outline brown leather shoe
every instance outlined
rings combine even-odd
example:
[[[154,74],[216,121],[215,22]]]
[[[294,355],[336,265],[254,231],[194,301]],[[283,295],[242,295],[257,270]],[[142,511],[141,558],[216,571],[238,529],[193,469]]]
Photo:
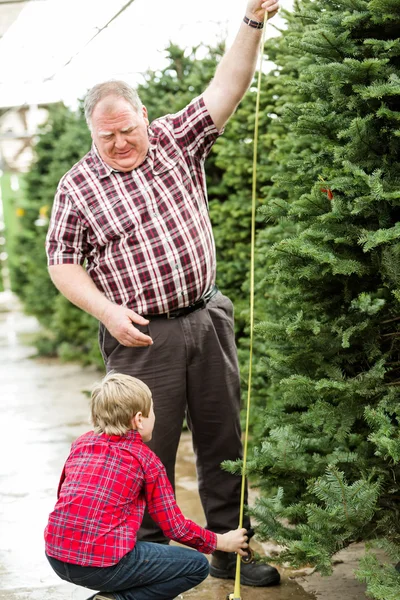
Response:
[[[241,572],[240,583],[244,585],[262,587],[270,586],[279,584],[280,580],[280,575],[277,569],[265,563],[259,562],[254,558],[249,562],[241,562]],[[210,575],[217,578],[226,579],[235,579],[236,573],[236,566],[237,558],[235,553],[227,553],[220,551],[215,551],[212,556],[210,567]]]

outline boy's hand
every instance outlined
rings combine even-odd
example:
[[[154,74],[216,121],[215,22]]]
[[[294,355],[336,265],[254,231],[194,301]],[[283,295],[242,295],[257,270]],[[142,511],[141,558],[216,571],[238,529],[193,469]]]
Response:
[[[248,540],[247,531],[244,527],[240,529],[232,530],[224,534],[217,534],[217,550],[228,552],[234,552],[246,557],[247,553],[245,550],[248,546]]]

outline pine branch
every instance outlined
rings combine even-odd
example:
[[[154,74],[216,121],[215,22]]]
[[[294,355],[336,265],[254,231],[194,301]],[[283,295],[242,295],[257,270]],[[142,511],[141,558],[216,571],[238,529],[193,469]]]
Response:
[[[328,43],[332,48],[332,49],[336,51],[342,59],[345,58],[345,54],[340,51],[339,50],[328,38],[326,35],[327,34],[321,33],[322,36]]]
[[[346,500],[345,489],[342,478],[340,477],[338,472],[337,472],[335,468],[330,471],[336,479],[341,489],[342,495],[343,508],[346,516],[347,520],[349,520],[349,516],[347,508],[347,502]]]
[[[400,332],[391,332],[393,333],[381,334],[381,337],[386,338],[393,338],[400,337]]]
[[[384,320],[386,321],[381,321],[381,324],[385,324],[393,322],[400,320],[400,316],[396,317],[393,317],[395,318]]]

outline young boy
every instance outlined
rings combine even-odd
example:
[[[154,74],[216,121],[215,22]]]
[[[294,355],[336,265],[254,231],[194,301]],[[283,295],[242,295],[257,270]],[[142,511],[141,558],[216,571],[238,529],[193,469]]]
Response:
[[[151,439],[155,420],[150,389],[141,381],[125,374],[109,373],[91,392],[91,420],[95,430],[82,435],[73,443],[62,473],[58,489],[58,499],[45,530],[45,543],[46,555],[53,569],[61,579],[101,592],[89,598],[96,600],[145,600],[156,599],[171,600],[183,592],[201,583],[209,574],[209,562],[203,554],[209,554],[217,549],[246,555],[247,533],[245,529],[232,530],[224,534],[215,534],[185,518],[176,503],[172,487],[161,462],[145,443]],[[145,506],[168,538],[199,550],[195,552],[183,547],[135,541],[142,520]]]

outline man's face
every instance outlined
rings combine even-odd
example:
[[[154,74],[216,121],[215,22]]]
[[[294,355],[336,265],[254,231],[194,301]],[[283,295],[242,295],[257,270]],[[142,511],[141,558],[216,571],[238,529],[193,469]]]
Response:
[[[149,123],[145,106],[142,113],[137,113],[130,103],[124,99],[114,96],[107,96],[96,105],[91,118],[92,138],[101,157],[108,166],[120,171],[130,171],[138,167],[145,159],[149,148],[149,144],[147,128]]]

